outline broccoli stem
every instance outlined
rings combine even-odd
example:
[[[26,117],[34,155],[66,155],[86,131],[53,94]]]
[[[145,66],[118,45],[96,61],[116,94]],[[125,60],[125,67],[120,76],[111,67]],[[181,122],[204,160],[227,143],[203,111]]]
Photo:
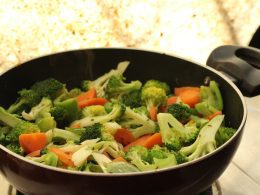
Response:
[[[22,98],[20,101],[16,103],[11,105],[7,110],[9,113],[17,113],[17,112],[21,111],[21,106],[22,108],[25,103],[25,102]]]
[[[0,107],[0,121],[1,121],[7,125],[11,127],[15,127],[20,121],[21,123],[21,119],[18,118],[11,114],[7,112],[4,108]]]

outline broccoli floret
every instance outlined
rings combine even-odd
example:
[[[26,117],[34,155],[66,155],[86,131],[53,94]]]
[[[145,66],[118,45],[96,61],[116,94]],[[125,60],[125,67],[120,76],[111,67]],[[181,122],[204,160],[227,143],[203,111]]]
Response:
[[[115,141],[114,136],[114,135],[118,129],[123,128],[116,122],[107,122],[103,124],[102,123],[101,130],[101,139],[104,141]],[[67,128],[65,129],[71,132],[81,136],[86,130],[85,126],[80,128]]]
[[[164,82],[157,80],[149,80],[144,84],[143,88],[146,89],[144,88],[155,87],[160,88],[164,90],[167,96],[168,95],[171,93],[170,86],[165,82]]]
[[[80,142],[82,142],[86,140],[92,139],[101,138],[101,131],[102,125],[100,123],[96,123],[90,126],[85,127],[85,131],[81,134],[80,138]]]
[[[156,146],[152,146],[154,147],[150,149],[148,153],[148,161],[149,163],[153,163],[153,161],[154,163],[153,158],[162,159],[167,157],[168,155],[168,153],[170,153],[166,147],[161,147],[158,145],[154,145]]]
[[[57,123],[57,126],[61,128],[63,128],[67,126],[73,121],[78,119],[79,115],[79,110],[77,102],[74,98],[70,98],[60,102],[56,102],[54,106],[50,111],[51,114],[54,118]]]
[[[18,142],[18,139],[21,134],[28,133],[39,132],[39,127],[35,124],[23,120],[18,118],[14,115],[7,112],[4,108],[0,107],[0,121],[10,127],[11,127],[11,130],[6,134],[5,138],[6,142],[10,143],[13,142]]]
[[[223,107],[223,101],[221,93],[217,83],[214,81],[210,81],[209,86],[201,86],[200,89],[200,94],[201,102],[195,105],[195,109],[201,114],[204,116],[207,116],[212,114],[217,111],[222,111]]]
[[[108,114],[100,116],[89,117],[85,117],[79,120],[74,121],[71,125],[71,126],[84,127],[90,126],[96,123],[100,123],[102,124],[107,122],[114,121],[121,117],[123,114],[125,110],[125,107],[121,104],[116,103],[114,104],[113,105],[113,109]]]
[[[164,144],[168,149],[178,151],[182,146],[195,140],[199,132],[199,129],[197,128],[195,123],[188,123],[188,125],[187,126],[183,126],[183,124],[178,121],[175,117],[168,113],[159,113],[158,116],[158,123],[159,125],[162,138]]]
[[[6,148],[17,154],[22,155],[23,155],[24,152],[22,148],[18,143],[14,142],[12,143],[11,143],[7,145],[6,144]]]
[[[171,151],[171,154],[172,152],[175,156],[175,157],[177,164],[181,164],[187,162],[188,161],[186,156],[180,153],[181,152]]]
[[[196,141],[192,144],[188,146],[181,148],[179,152],[184,155],[187,156],[188,161],[190,161],[200,157],[215,150],[216,148],[216,142],[215,137],[218,130],[220,126],[223,121],[224,117],[224,115],[217,115],[206,124],[200,131],[198,136],[197,137]]]
[[[19,138],[20,135],[22,134],[26,134],[31,133],[38,132],[40,131],[38,126],[36,124],[21,120],[17,125],[13,127],[11,131],[9,131],[9,132],[6,136],[6,140],[10,141],[11,142],[18,142]]]
[[[22,113],[23,118],[29,121],[35,120],[35,122],[41,130],[46,131],[48,130],[56,127],[56,120],[55,122],[54,117],[51,116],[50,111],[52,107],[52,102],[49,98],[43,97],[41,101],[38,105],[34,106],[29,113],[26,113],[24,110]]]
[[[191,120],[193,120],[196,124],[197,128],[201,129],[209,120],[205,118],[203,118],[193,115],[190,116]]]
[[[49,97],[53,98],[65,89],[64,84],[63,84],[56,80],[52,78],[50,78],[45,80],[37,82],[29,89],[23,89],[18,92],[19,96],[19,97],[16,102],[11,105],[8,109],[9,114],[10,113],[15,113],[19,114],[23,111],[29,111],[31,108],[39,103],[43,97]]]
[[[145,114],[136,112],[132,109],[128,107],[127,106],[124,115],[122,116],[120,121],[117,122],[121,125],[121,126],[129,129],[132,133],[135,139],[143,135],[148,134],[155,133],[156,129],[156,125],[154,121],[150,120]]]
[[[114,104],[115,103],[108,101],[110,102],[107,102],[104,106],[105,111],[108,113],[110,113],[112,111]]]
[[[130,163],[134,165],[141,171],[145,171],[154,170],[156,169],[156,165],[152,164],[151,164],[147,161],[149,161],[148,153],[149,155],[148,149],[143,146],[133,146],[129,148],[129,149],[126,153],[125,157]]]
[[[141,98],[143,102],[144,102],[146,106],[148,111],[151,111],[152,108],[156,108],[154,109],[158,110],[159,106],[164,106],[166,104],[167,98],[165,91],[161,88],[155,87],[151,87],[147,88],[143,88],[141,94]]]
[[[221,146],[223,144],[227,141],[236,133],[236,129],[229,127],[227,127],[221,126],[218,130],[215,137],[217,145],[217,147]]]
[[[90,126],[79,128],[67,128],[66,130],[76,134],[80,136],[80,142],[82,142],[86,140],[100,138],[104,141],[114,141],[114,139],[113,135],[116,133],[117,129],[121,128],[121,127],[118,123],[114,122],[108,122],[103,124],[97,123],[96,123]]]
[[[191,109],[189,107],[182,104],[172,104],[169,106],[168,107],[166,112],[171,114],[178,120],[182,123],[184,124],[188,121],[189,121],[191,114]]]
[[[48,97],[55,98],[62,93],[62,92],[65,88],[65,85],[57,80],[53,78],[50,78],[37,82],[33,85],[32,84],[31,90],[35,91],[38,94],[42,97]]]
[[[69,125],[70,124],[68,120],[66,120],[70,117],[67,115],[69,115],[65,108],[61,107],[57,106],[59,107],[53,107],[50,112],[52,116],[53,116],[55,121],[56,121],[57,125],[59,128],[63,128]]]
[[[85,172],[89,172],[102,173],[103,171],[99,165],[93,163],[93,162],[90,162],[86,163],[86,164],[83,170]]]
[[[78,88],[74,88],[70,90],[67,95],[68,95],[68,98],[75,98],[76,97],[82,93],[81,89]]]
[[[102,126],[101,135],[102,140],[107,141],[114,141],[114,135],[118,129],[123,128],[116,122],[106,122],[108,123],[104,123]]]
[[[146,107],[145,106],[141,106],[139,107],[131,109],[133,110],[133,111],[142,115],[144,115],[148,117],[149,117],[149,113]]]
[[[94,84],[93,81],[89,80],[83,80],[81,83],[81,88],[83,91],[87,91],[91,89],[91,87],[92,89]]]
[[[84,91],[87,91],[92,88],[95,88],[97,92],[97,96],[100,97],[105,97],[105,90],[107,86],[109,79],[114,76],[118,76],[123,75],[123,74],[128,66],[130,62],[127,61],[119,63],[116,69],[113,69],[111,70],[107,73],[93,81],[89,80],[83,80],[81,86]]]
[[[83,117],[88,117],[101,116],[107,114],[107,112],[105,110],[104,106],[100,105],[91,105],[93,106],[88,106],[83,108],[81,112],[82,112]]]
[[[208,116],[213,114],[218,111],[215,107],[211,106],[208,102],[199,102],[201,103],[197,103],[195,106],[195,110],[196,108],[197,112],[204,116]]]
[[[163,168],[170,167],[176,165],[177,165],[177,161],[174,153],[170,152],[167,148],[158,146],[159,145],[155,145],[149,152],[148,157],[150,165],[151,164],[155,164],[157,168]]]
[[[141,90],[136,90],[134,91],[133,91],[127,94],[124,94],[121,98],[122,103],[125,105],[130,107],[131,108],[136,108],[142,106],[141,97]]]
[[[50,153],[47,149],[47,153],[42,155],[39,157],[26,157],[29,159],[39,163],[45,164],[50,166],[57,167],[59,162],[59,158],[58,157],[55,153],[51,152]]]
[[[141,82],[137,80],[138,81],[133,81],[129,83],[126,83],[124,80],[126,79],[121,75],[118,76],[113,76],[109,79],[105,90],[107,99],[108,98],[113,98],[117,99],[121,97],[121,96],[129,93],[133,91],[139,90],[141,88],[142,84]]]
[[[43,97],[45,98],[42,98],[41,102],[35,106],[33,107],[32,108],[29,113],[26,113],[24,110],[22,113],[23,118],[29,121],[32,121],[36,119],[40,114],[40,113],[44,113],[49,112],[52,106],[52,102],[49,98]]]
[[[36,105],[41,100],[41,96],[38,93],[33,90],[29,89],[30,90],[25,89],[21,89],[23,90],[18,91],[19,97],[15,103],[11,104],[7,111],[10,113],[14,113],[19,114],[23,111],[26,110],[26,111],[30,110],[30,108]]]
[[[10,127],[6,126],[0,126],[0,144],[4,145],[5,147],[8,143],[6,139],[6,136],[11,129]]]
[[[154,170],[159,168],[163,168],[170,167],[178,164],[177,163],[177,162],[174,154],[170,152],[167,148],[156,145],[153,148],[149,150],[143,146],[134,146],[130,147],[125,156],[127,160],[137,167],[140,171],[145,171]]]

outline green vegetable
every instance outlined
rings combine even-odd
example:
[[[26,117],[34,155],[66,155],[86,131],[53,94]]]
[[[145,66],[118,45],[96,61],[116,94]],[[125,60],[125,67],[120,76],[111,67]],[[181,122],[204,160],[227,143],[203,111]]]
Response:
[[[104,106],[100,105],[91,105],[93,106],[88,106],[83,108],[82,111],[83,118],[84,117],[90,117],[99,116],[106,115],[107,113]]]
[[[216,142],[215,137],[218,130],[220,126],[223,121],[224,117],[224,115],[218,115],[208,122],[200,131],[198,136],[197,137],[196,141],[192,144],[188,146],[181,148],[179,152],[186,156],[187,156],[188,162],[197,158],[213,151],[216,149]]]
[[[236,129],[228,127],[221,126],[218,130],[218,132],[217,132],[215,137],[217,145],[218,146],[220,146],[230,139],[236,132]]]
[[[101,129],[102,125],[100,123],[96,123],[90,126],[85,127],[85,131],[81,134],[80,141],[81,142],[85,141],[86,140],[98,138],[101,138]]]
[[[81,86],[84,91],[87,91],[92,88],[95,88],[97,92],[97,96],[100,97],[105,97],[105,90],[107,86],[109,79],[114,76],[122,76],[129,64],[130,63],[126,61],[118,64],[117,68],[115,69],[110,70],[109,72],[101,76],[95,80],[94,81],[88,80],[86,80],[82,81],[82,85]]]
[[[110,173],[126,173],[135,172],[139,172],[139,170],[134,166],[129,163],[125,162],[112,162],[107,164],[107,171]]]
[[[40,97],[51,97],[53,99],[60,95],[63,91],[65,86],[64,85],[64,84],[53,78],[49,78],[35,83],[31,88],[31,90],[35,91],[36,93],[40,95]]]
[[[171,114],[179,121],[184,124],[185,123],[188,121],[189,121],[192,111],[191,110],[189,107],[183,104],[171,104],[169,107],[168,105],[167,112]]]
[[[56,128],[53,129],[48,131],[47,130],[46,134],[48,142],[52,142],[50,141],[57,139],[55,140],[60,139],[66,141],[73,140],[71,141],[79,142],[80,140],[80,136],[75,133],[71,132],[70,131]]]
[[[6,143],[17,142],[18,142],[19,137],[21,134],[28,133],[39,132],[39,127],[36,125],[27,121],[25,121],[16,117],[16,116],[7,112],[4,108],[0,107],[0,121],[10,127],[11,127],[11,130],[6,133],[5,138],[4,137]]]
[[[163,147],[158,146],[154,146],[151,150],[149,150],[143,146],[131,146],[125,156],[127,160],[128,160],[133,164],[141,171],[146,171],[169,167],[172,166],[177,165],[177,162],[174,153],[172,153],[165,148]]]
[[[165,91],[161,88],[155,87],[147,87],[149,88],[144,88],[142,89],[141,98],[143,102],[144,102],[146,106],[148,111],[150,111],[152,107],[159,108],[159,106],[162,106],[166,104],[167,98]]]
[[[6,145],[6,148],[17,154],[22,155],[24,154],[22,153],[24,153],[22,148],[18,143],[14,142],[11,142],[13,143],[8,143],[10,144]]]
[[[69,125],[70,123],[79,118],[79,111],[76,99],[72,98],[70,98],[63,101],[59,101],[55,102],[54,106],[50,111],[51,114],[54,118],[57,123],[57,126],[61,128],[62,128]]]
[[[140,89],[142,85],[142,83],[141,82],[137,80],[138,81],[133,81],[130,83],[126,83],[124,80],[126,79],[121,75],[117,76],[113,76],[109,79],[105,90],[106,94],[106,97],[110,99],[110,98],[114,98],[116,99],[121,97],[121,96],[129,93]]]
[[[181,122],[178,121],[175,117],[168,113],[159,113],[157,117],[158,117],[158,122],[160,129],[160,134],[161,132],[163,142],[168,149],[178,151],[182,146],[195,140],[199,132],[199,130],[196,126],[196,124],[191,122],[187,126],[183,126]]]
[[[131,108],[136,108],[142,106],[141,97],[141,90],[136,90],[134,91],[133,91],[127,94],[122,95],[121,100],[123,104]]]
[[[51,152],[48,151],[47,153],[42,155],[39,157],[26,157],[29,159],[33,160],[33,161],[41,163],[47,165],[55,167],[59,166],[58,165],[59,160],[57,155],[55,153]]]
[[[123,105],[115,103],[113,106],[113,107],[112,111],[105,115],[99,116],[89,117],[85,117],[79,120],[75,120],[71,125],[79,125],[81,127],[85,127],[90,126],[96,123],[100,123],[102,124],[110,121],[114,121],[119,118],[121,117],[125,110],[125,107]]]
[[[39,103],[43,97],[49,97],[54,98],[64,89],[64,85],[60,82],[52,78],[50,78],[45,80],[37,82],[29,89],[23,89],[18,92],[19,96],[19,97],[16,102],[11,105],[8,109],[9,114],[10,113],[15,113],[20,114],[23,110],[27,111],[31,109],[31,108]]]
[[[165,91],[166,95],[169,95],[171,92],[170,87],[167,83],[157,80],[149,80],[144,84],[143,89],[151,87],[154,87],[163,89]]]
[[[201,102],[195,105],[195,109],[201,114],[204,116],[208,116],[216,112],[217,111],[222,111],[223,107],[223,102],[222,98],[218,85],[215,81],[210,81],[209,86],[201,86],[200,88],[200,92]]]
[[[156,165],[152,164],[151,165],[148,161],[148,153],[149,155],[148,149],[143,146],[131,146],[125,156],[127,160],[128,160],[134,165],[141,171],[145,171],[154,170],[156,169]]]
[[[143,84],[139,80],[127,81],[123,74],[128,66],[129,62],[122,62],[114,69],[94,80],[86,80],[82,81],[81,89],[76,87],[68,89],[65,84],[53,78],[49,78],[35,83],[29,88],[18,91],[19,98],[6,110],[0,106],[0,144],[20,155],[25,156],[24,152],[19,143],[19,136],[24,133],[45,132],[47,144],[40,152],[40,157],[25,157],[34,161],[51,166],[64,168],[60,156],[50,151],[54,148],[61,151],[70,163],[69,170],[102,173],[123,173],[155,170],[175,166],[193,160],[209,153],[229,140],[237,132],[233,128],[224,126],[224,115],[216,115],[223,110],[223,102],[218,84],[211,80],[208,86],[200,86],[200,102],[191,107],[177,100],[176,104],[166,105],[168,98],[174,94],[167,83],[153,79],[149,80]],[[98,98],[102,97],[109,101],[104,105],[94,105],[82,107],[78,105],[78,96],[83,92],[92,89]],[[128,138],[131,143],[126,146],[115,141]],[[158,145],[150,146],[155,132],[159,132],[156,136]],[[122,156],[127,162],[117,162],[113,160]],[[87,99],[92,97],[83,96]]]
[[[40,103],[33,107],[29,113],[26,113],[24,110],[22,113],[23,118],[29,121],[31,121],[35,120],[35,122],[42,131],[46,131],[50,129],[52,129],[56,127],[56,122],[52,116],[51,117],[50,111],[52,107],[52,102],[49,98],[43,97]]]
[[[140,113],[136,112],[132,109],[128,107],[127,106],[124,114],[118,122],[121,126],[126,128],[130,129],[130,130],[135,138],[137,138],[141,136],[146,134],[155,133],[156,129],[156,125],[154,121],[150,120],[144,113]]]

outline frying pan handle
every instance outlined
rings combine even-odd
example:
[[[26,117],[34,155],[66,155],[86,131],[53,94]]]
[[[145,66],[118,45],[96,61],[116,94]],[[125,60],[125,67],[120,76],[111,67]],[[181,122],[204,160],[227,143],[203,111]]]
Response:
[[[212,51],[207,61],[207,65],[216,69],[220,71],[232,80],[238,87],[244,95],[249,97],[254,96],[260,94],[260,50],[252,47],[244,47],[227,45],[225,46],[221,46]]]

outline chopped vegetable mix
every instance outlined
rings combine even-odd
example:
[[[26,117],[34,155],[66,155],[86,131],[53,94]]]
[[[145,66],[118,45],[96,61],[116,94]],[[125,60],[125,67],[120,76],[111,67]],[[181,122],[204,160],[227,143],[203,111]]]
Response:
[[[130,62],[121,62],[116,69],[111,70],[95,80],[83,80],[81,85],[69,90],[65,84],[53,78],[39,81],[29,88],[18,91],[18,99],[8,108],[0,107],[0,144],[12,151],[36,162],[55,167],[85,172],[117,173],[150,171],[173,166],[194,160],[211,152],[226,142],[235,134],[236,130],[230,127],[225,126],[223,108],[223,102],[220,89],[216,81],[211,80],[208,86],[173,86],[169,83],[152,78],[144,83],[138,80],[128,82],[123,75]]]

